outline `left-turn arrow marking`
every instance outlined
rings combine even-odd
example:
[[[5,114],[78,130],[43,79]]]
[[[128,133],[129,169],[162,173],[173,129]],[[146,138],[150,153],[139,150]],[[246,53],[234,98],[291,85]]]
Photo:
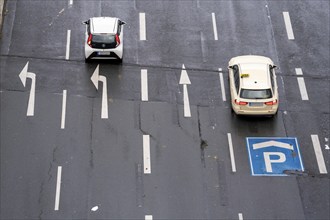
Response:
[[[24,87],[26,86],[26,79],[29,78],[32,80],[31,85],[30,93],[29,98],[28,106],[27,111],[27,116],[33,116],[34,114],[35,95],[36,74],[34,73],[28,72],[28,66],[29,62],[28,61],[22,70],[19,75],[19,77]]]
[[[103,119],[107,119],[108,117],[108,111],[107,86],[107,80],[105,76],[101,75],[99,75],[99,65],[98,65],[95,70],[92,76],[91,75],[91,80],[98,91],[98,81],[101,81],[103,85],[102,94],[102,99],[101,114],[101,118]]]
[[[99,72],[99,65],[98,65],[95,70],[92,76],[91,75],[91,80],[98,91]]]

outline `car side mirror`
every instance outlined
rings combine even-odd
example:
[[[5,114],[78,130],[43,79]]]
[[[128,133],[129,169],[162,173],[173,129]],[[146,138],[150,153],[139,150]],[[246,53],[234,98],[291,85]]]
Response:
[[[82,24],[88,25],[89,23],[89,21],[83,21]]]
[[[276,65],[274,65],[270,68],[273,69],[278,69]]]
[[[228,66],[228,69],[233,69],[233,66]]]
[[[124,21],[120,21],[120,25],[125,25],[127,23]]]

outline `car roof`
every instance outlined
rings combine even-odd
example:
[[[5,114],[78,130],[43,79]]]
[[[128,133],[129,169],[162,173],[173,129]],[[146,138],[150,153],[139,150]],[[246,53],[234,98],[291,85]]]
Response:
[[[117,32],[117,28],[118,18],[112,17],[92,17],[94,18],[90,18],[90,30],[92,34],[99,34],[103,33],[112,34],[116,34]]]
[[[248,89],[267,89],[271,88],[270,76],[269,71],[269,65],[264,63],[244,63],[239,65],[240,66],[241,82],[241,88]]]

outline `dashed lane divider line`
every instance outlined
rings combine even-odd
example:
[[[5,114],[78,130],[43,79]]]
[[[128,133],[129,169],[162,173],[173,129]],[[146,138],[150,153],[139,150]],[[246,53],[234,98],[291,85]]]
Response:
[[[309,100],[309,99],[306,87],[305,82],[303,77],[298,77],[297,80],[301,96],[302,100]],[[296,75],[301,76],[303,75],[303,72],[301,68],[295,68]]]
[[[141,100],[144,101],[148,101],[148,76],[147,69],[141,69]]]
[[[54,209],[55,211],[59,210],[60,193],[61,187],[61,182],[62,170],[62,166],[58,166],[57,175],[56,189],[55,200],[55,205]]]
[[[146,39],[146,18],[145,13],[139,13],[139,17],[140,31],[140,39],[141,41],[145,41]]]
[[[61,123],[61,129],[64,129],[65,127],[66,111],[66,106],[67,94],[67,90],[63,90],[62,106],[62,110]]]
[[[243,214],[242,213],[238,213],[238,216],[239,220],[243,220]]]
[[[327,174],[327,171],[323,155],[322,150],[320,144],[318,135],[313,134],[311,137],[315,153],[318,165],[319,171],[322,174]]]
[[[143,135],[143,154],[144,170],[144,174],[151,174],[151,169],[150,152],[150,136],[148,135]]]
[[[218,40],[217,26],[216,22],[215,13],[212,13],[212,20],[213,28],[214,36],[214,40]]]
[[[229,147],[230,156],[231,160],[232,172],[236,172],[236,168],[235,159],[233,147],[231,133],[227,133],[227,135]]]
[[[151,215],[145,215],[145,220],[153,220],[153,216]]]
[[[294,35],[293,31],[290,17],[289,12],[283,12],[283,15],[286,29],[288,38],[290,40],[294,40]]]
[[[67,36],[66,51],[66,55],[65,59],[68,60],[69,60],[70,50],[70,44],[71,34],[71,30],[67,30]]]
[[[226,97],[225,90],[224,81],[223,77],[222,68],[219,68],[219,73],[220,83],[222,98],[223,101],[226,101]]]

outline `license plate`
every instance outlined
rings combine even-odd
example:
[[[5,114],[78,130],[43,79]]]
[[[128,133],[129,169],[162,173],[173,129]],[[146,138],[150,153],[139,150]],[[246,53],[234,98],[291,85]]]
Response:
[[[102,51],[98,52],[98,55],[110,55],[110,52],[106,51]]]
[[[261,102],[251,102],[250,101],[249,106],[254,107],[262,107],[263,105],[263,103]]]

